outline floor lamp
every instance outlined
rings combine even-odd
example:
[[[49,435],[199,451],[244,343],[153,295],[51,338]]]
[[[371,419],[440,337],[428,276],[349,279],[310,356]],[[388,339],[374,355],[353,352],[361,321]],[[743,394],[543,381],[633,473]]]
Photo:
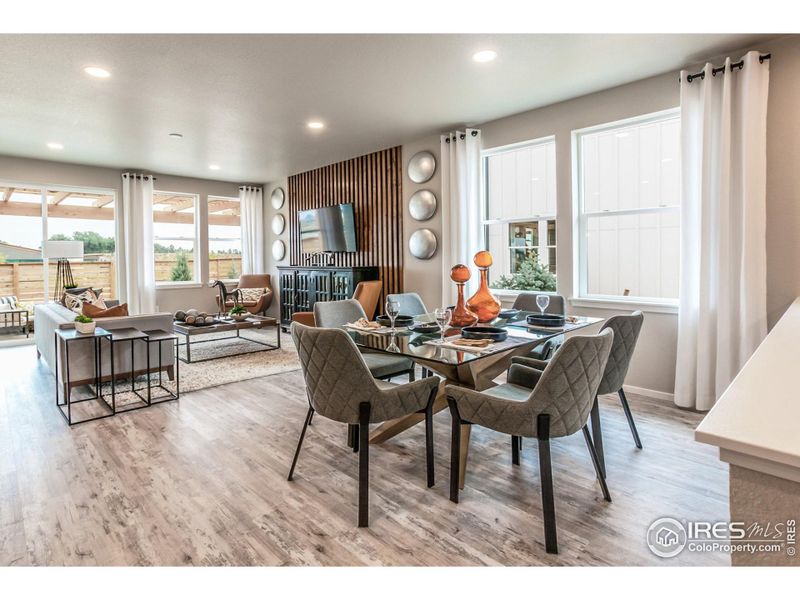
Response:
[[[54,259],[58,261],[53,300],[58,302],[66,289],[74,288],[75,286],[69,259],[83,259],[84,255],[84,243],[80,241],[56,240],[50,240],[45,243],[45,258],[49,261]]]

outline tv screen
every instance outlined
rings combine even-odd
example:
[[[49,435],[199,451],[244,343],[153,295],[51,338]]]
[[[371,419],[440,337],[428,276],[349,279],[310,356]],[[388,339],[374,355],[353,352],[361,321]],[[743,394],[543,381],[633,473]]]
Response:
[[[356,252],[356,241],[354,217],[352,204],[340,204],[333,206],[299,212],[299,218],[301,242],[301,249],[303,253],[323,252]]]

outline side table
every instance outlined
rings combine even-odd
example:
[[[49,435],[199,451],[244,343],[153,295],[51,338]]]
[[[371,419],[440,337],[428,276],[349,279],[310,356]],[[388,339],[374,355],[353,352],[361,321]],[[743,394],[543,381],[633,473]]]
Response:
[[[148,346],[148,371],[147,375],[148,383],[148,395],[151,404],[165,402],[179,399],[180,388],[178,344],[179,340],[178,336],[172,333],[161,330],[148,330],[144,332],[147,336],[146,342]],[[175,372],[175,393],[164,386],[162,378],[162,342],[170,342],[173,347],[171,350],[174,354],[175,358],[174,364]],[[150,364],[149,360],[150,354],[150,344],[154,343],[158,344],[158,384],[152,385]],[[159,396],[152,396],[151,388],[159,388],[165,393]]]
[[[69,425],[83,423],[113,416],[116,412],[114,381],[114,362],[112,334],[97,326],[93,334],[80,334],[74,329],[57,329],[54,334],[55,355],[54,368],[56,380],[56,406]],[[93,346],[94,368],[94,395],[72,401],[72,382],[70,372],[69,346],[76,341],[87,341],[92,340]],[[72,405],[95,400],[108,408],[109,413],[78,420],[73,419]],[[102,340],[108,340],[110,349],[110,355],[111,403],[109,403],[102,391]],[[65,374],[63,383],[59,383],[59,340],[64,344],[64,366]],[[63,394],[58,393],[63,385]],[[63,395],[63,402],[59,399]]]
[[[117,405],[116,412],[121,413],[148,407],[150,406],[150,393],[149,378],[150,368],[148,335],[140,330],[129,327],[111,330],[111,345],[112,349],[116,344],[130,343],[130,392],[139,398],[132,403]],[[136,382],[135,353],[135,346],[136,342],[144,342],[146,351],[146,369],[145,373],[148,378],[147,393],[146,397],[141,394],[144,388],[136,389]]]

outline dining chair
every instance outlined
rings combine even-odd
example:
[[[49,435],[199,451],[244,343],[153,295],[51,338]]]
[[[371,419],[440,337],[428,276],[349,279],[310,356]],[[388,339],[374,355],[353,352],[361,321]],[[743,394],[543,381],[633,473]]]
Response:
[[[353,293],[352,298],[358,301],[370,321],[373,317],[383,288],[382,281],[378,280],[366,280],[358,283]],[[292,314],[292,320],[308,326],[316,326],[314,313],[309,311],[297,311]]]
[[[369,425],[417,413],[424,413],[426,438],[426,455],[427,487],[434,486],[433,435],[433,403],[438,392],[439,380],[432,377],[400,385],[391,384],[374,378],[353,340],[343,330],[318,327],[308,327],[294,322],[291,327],[291,334],[299,356],[307,390],[309,407],[287,479],[292,480],[308,425],[315,413],[335,421],[345,423],[356,429],[358,440],[359,466],[358,527],[367,527],[369,520]]]
[[[546,551],[552,554],[558,552],[550,445],[550,440],[582,431],[605,500],[610,502],[611,498],[587,424],[588,418],[609,357],[614,335],[610,328],[596,335],[574,336],[566,340],[559,351],[542,371],[514,363],[509,370],[506,383],[481,391],[451,385],[447,385],[445,389],[452,417],[450,500],[457,503],[459,499],[461,425],[479,425],[511,436],[514,449],[522,437],[536,438],[538,442],[542,503],[543,507]],[[534,380],[534,387],[527,387]]]
[[[367,318],[360,303],[352,299],[338,301],[318,302],[314,304],[314,317],[316,326],[327,328],[340,328],[349,323],[355,322],[360,318]],[[364,351],[363,357],[373,377],[380,379],[390,379],[397,376],[407,374],[410,381],[415,381],[415,365],[411,359],[401,356],[396,356],[381,352],[370,352]]]
[[[399,314],[413,316],[424,315],[428,313],[428,311],[422,299],[418,293],[412,292],[406,292],[387,295],[387,300],[393,300],[399,302]]]
[[[511,308],[519,310],[537,313],[541,311],[536,303],[537,296],[541,295],[545,295],[549,296],[549,303],[546,312],[553,314],[566,315],[566,306],[565,299],[562,295],[546,292],[521,292],[517,296]],[[550,339],[533,349],[530,353],[530,357],[541,360],[545,360],[551,357],[564,341],[563,335]]]
[[[610,330],[614,331],[614,341],[603,377],[597,391],[597,396],[616,393],[619,398],[636,447],[641,450],[643,446],[633,416],[623,388],[624,383],[643,323],[643,313],[638,310],[629,315],[617,315],[608,319],[600,331]],[[592,435],[602,469],[605,475],[605,464],[601,422],[598,398],[594,399],[591,415]],[[524,365],[539,369],[545,368],[547,362],[534,360],[527,357],[514,357],[511,363]]]

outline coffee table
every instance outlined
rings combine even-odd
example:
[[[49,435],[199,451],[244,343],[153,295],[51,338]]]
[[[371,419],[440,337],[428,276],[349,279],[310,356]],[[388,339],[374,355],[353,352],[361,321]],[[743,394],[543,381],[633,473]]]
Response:
[[[179,350],[182,345],[186,348],[186,358],[179,357],[180,360],[186,363],[194,363],[203,362],[220,358],[238,356],[253,353],[280,349],[281,345],[279,320],[275,318],[252,315],[245,320],[239,322],[231,320],[227,320],[209,325],[196,326],[178,322],[173,322],[173,330],[175,334],[184,336],[185,342],[178,344]],[[216,355],[212,357],[192,360],[191,353],[191,346],[202,343],[209,343],[236,338],[240,338],[249,342],[262,346],[262,348],[240,352]],[[262,329],[266,327],[274,327],[276,331],[277,343],[273,344],[240,335],[243,330]],[[219,334],[225,332],[235,332],[235,334],[224,337],[206,338],[211,334]],[[206,336],[205,340],[200,336]]]

